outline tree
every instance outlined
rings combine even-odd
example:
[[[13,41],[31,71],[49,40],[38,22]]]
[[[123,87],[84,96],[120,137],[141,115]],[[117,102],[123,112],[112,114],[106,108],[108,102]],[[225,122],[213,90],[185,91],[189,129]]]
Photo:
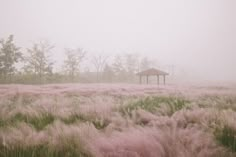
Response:
[[[151,62],[147,57],[143,57],[140,62],[140,69],[141,71],[146,70],[151,67]]]
[[[67,73],[68,73],[72,80],[74,80],[75,74],[79,72],[80,68],[80,65],[83,60],[85,57],[87,53],[87,52],[82,49],[83,48],[79,48],[77,49],[65,49],[65,52],[66,58],[64,62],[64,68],[66,72]]]
[[[139,58],[137,54],[131,53],[124,55],[124,65],[126,73],[126,79],[129,81],[133,81],[135,77],[135,73],[137,73],[139,68],[139,66],[138,62]]]
[[[132,75],[136,72],[138,71],[138,55],[132,53],[128,53],[130,54],[127,54],[123,57],[125,57],[125,68],[127,72],[128,73]]]
[[[54,47],[49,42],[45,41],[43,42],[35,43],[32,47],[31,49],[27,49],[28,54],[25,58],[26,64],[24,68],[26,73],[32,73],[39,77],[40,81],[41,84],[42,82],[43,77],[49,74],[52,74],[53,66],[53,61],[50,60],[51,51]]]
[[[106,64],[103,71],[103,80],[107,82],[112,82],[113,81],[113,77],[114,73],[112,67],[110,65]]]
[[[122,81],[124,79],[125,71],[123,60],[121,56],[120,55],[116,55],[114,59],[114,61],[112,65],[112,68],[114,72],[114,74],[118,80],[118,81]]]
[[[22,53],[20,52],[20,48],[15,45],[14,42],[14,36],[12,35],[10,35],[6,41],[3,38],[0,42],[1,47],[0,50],[0,74],[4,79],[4,81],[8,80],[8,76],[11,76],[16,70],[15,66],[14,66],[22,57]]]
[[[107,56],[97,55],[98,56],[94,56],[92,59],[92,63],[95,67],[96,69],[97,79],[97,83],[99,80],[99,75],[103,70],[105,65],[108,58]]]

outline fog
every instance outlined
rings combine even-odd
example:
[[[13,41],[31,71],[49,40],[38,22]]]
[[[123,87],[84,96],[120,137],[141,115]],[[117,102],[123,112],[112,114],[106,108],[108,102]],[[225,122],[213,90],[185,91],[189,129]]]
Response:
[[[98,54],[103,54],[109,56],[113,56],[117,54],[133,53],[137,53],[141,56],[147,56],[156,61],[155,67],[163,69],[171,64],[174,68],[176,76],[189,80],[230,81],[236,81],[236,29],[236,0],[230,0],[144,0],[51,0],[0,0],[0,38],[5,38],[12,33],[15,37],[16,44],[23,48],[29,47],[35,42],[42,40],[48,40],[55,45],[53,53],[58,69],[64,60],[63,50],[67,47],[72,48],[80,47],[85,49],[89,55]],[[90,66],[88,62],[86,66]]]

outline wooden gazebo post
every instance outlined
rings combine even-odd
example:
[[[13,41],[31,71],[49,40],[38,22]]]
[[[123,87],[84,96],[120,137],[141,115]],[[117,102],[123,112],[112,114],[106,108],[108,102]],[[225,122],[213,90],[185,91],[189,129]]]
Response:
[[[146,75],[146,79],[147,85],[149,83],[148,76],[149,75]]]

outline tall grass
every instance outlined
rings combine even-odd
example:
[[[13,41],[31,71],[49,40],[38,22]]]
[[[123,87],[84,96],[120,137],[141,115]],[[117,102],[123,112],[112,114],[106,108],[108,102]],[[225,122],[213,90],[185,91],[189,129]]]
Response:
[[[236,101],[235,97],[236,89],[222,88],[206,88],[182,87],[178,90],[170,86],[162,87],[153,86],[109,85],[56,85],[34,86],[9,85],[4,87],[0,86],[0,157],[114,157],[187,157],[191,156],[200,157],[232,157],[236,156],[236,127],[235,123],[236,117],[235,109]],[[16,90],[18,86],[22,90]]]

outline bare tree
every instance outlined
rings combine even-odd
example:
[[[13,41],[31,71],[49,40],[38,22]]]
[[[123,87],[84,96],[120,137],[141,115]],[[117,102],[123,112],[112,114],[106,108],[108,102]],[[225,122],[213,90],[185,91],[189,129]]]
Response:
[[[39,76],[40,82],[41,83],[44,76],[48,74],[52,74],[53,66],[53,62],[50,57],[51,53],[51,50],[55,47],[52,45],[47,41],[42,41],[38,43],[36,43],[29,49],[27,49],[28,54],[29,55],[25,56],[25,61],[26,63],[24,68],[25,72],[30,72],[38,76]]]
[[[97,56],[93,56],[92,59],[92,63],[94,66],[96,70],[97,80],[98,83],[99,81],[99,74],[103,71],[104,67],[106,64],[108,57],[109,56],[98,55]]]
[[[64,62],[64,67],[66,72],[66,74],[67,72],[73,81],[75,76],[80,70],[80,65],[81,63],[84,59],[87,53],[87,52],[82,49],[83,48],[79,48],[77,49],[65,49],[65,52],[66,58]]]

